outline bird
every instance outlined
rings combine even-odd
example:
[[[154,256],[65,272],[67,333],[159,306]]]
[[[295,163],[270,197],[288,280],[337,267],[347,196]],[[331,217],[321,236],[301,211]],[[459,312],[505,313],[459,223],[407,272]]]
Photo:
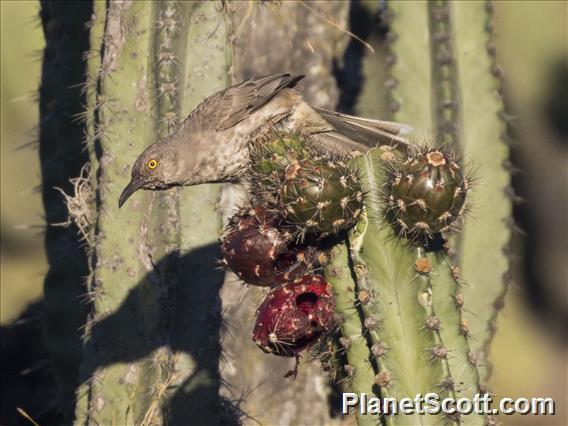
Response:
[[[381,144],[392,146],[405,146],[407,140],[404,135],[413,130],[410,126],[400,123],[358,117],[310,106],[295,87],[304,75],[293,76],[287,73],[276,73],[263,76],[257,76],[216,92],[205,99],[182,121],[172,134],[152,144],[139,155],[133,164],[130,181],[119,196],[119,209],[138,189],[155,190],[166,189],[175,186],[188,186],[206,183],[235,182],[246,168],[250,158],[249,147],[255,136],[272,129],[282,132],[300,132],[308,137],[310,143],[331,154],[352,154],[365,153],[370,149]]]

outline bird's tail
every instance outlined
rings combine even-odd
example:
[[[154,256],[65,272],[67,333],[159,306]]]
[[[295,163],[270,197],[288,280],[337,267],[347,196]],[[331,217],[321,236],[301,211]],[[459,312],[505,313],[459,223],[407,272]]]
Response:
[[[363,118],[316,108],[319,115],[323,118],[332,126],[331,130],[322,131],[311,136],[314,142],[321,144],[326,149],[336,152],[351,152],[356,151],[364,153],[370,149],[382,145],[386,145],[405,149],[410,146],[405,136],[414,130],[406,124],[386,121]]]

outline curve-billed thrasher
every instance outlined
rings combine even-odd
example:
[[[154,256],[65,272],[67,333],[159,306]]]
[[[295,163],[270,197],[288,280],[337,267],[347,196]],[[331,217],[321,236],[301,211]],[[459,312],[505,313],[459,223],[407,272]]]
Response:
[[[245,168],[249,158],[248,145],[253,136],[270,129],[297,132],[309,135],[310,141],[327,151],[334,153],[364,152],[380,143],[394,146],[407,143],[401,135],[412,130],[409,126],[397,123],[362,118],[311,107],[303,100],[301,94],[292,88],[304,77],[285,74],[272,74],[253,78],[217,92],[206,99],[196,107],[173,134],[149,146],[137,159],[132,169],[131,180],[119,197],[119,208],[138,189],[164,189],[178,185],[194,185],[204,183],[235,181]]]

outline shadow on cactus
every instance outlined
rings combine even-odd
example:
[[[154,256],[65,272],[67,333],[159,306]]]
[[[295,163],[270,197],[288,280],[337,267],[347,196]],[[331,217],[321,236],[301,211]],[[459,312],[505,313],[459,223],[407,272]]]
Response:
[[[116,311],[89,324],[90,333],[86,340],[86,350],[95,352],[96,356],[82,366],[81,377],[82,381],[96,381],[110,365],[122,365],[124,373],[120,384],[132,389],[133,395],[138,379],[154,380],[158,377],[173,378],[170,387],[173,391],[171,397],[160,409],[159,416],[171,424],[184,424],[187,418],[200,419],[199,424],[205,424],[211,412],[218,412],[223,417],[241,413],[239,409],[217,395],[217,383],[219,379],[220,330],[222,325],[220,304],[207,304],[205,300],[218,298],[219,288],[209,288],[210,294],[204,295],[203,288],[197,285],[184,285],[177,289],[171,310],[173,323],[169,341],[165,342],[156,332],[162,326],[160,316],[145,317],[145,321],[132,321],[132,314],[143,309],[149,297],[153,297],[158,276],[172,261],[177,261],[183,270],[194,270],[201,265],[212,265],[219,254],[217,243],[195,249],[179,259],[175,253],[165,257],[132,289]],[[175,372],[184,364],[176,365],[177,356],[172,356],[172,362],[166,362],[167,358],[163,356],[164,352],[174,354],[189,354],[195,364],[191,374],[183,381],[175,382]],[[134,407],[132,414],[134,424],[144,424],[144,419],[157,414],[150,411],[154,405],[149,403],[148,407]],[[201,323],[205,317],[213,334],[202,333],[199,327],[188,327],[186,321]],[[150,402],[160,400],[160,389],[156,385],[148,396]],[[240,424],[239,419],[223,418],[229,424]],[[105,396],[93,395],[102,405],[106,403]],[[211,274],[222,276],[223,272],[213,270]],[[137,363],[143,359],[144,370]],[[215,282],[212,278],[208,283]]]

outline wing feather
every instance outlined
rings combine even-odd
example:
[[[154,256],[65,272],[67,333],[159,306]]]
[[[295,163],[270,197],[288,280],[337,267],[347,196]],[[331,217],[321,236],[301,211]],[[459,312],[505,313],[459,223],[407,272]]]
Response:
[[[225,130],[234,126],[247,118],[252,113],[268,103],[272,99],[282,90],[286,88],[292,88],[304,77],[303,75],[295,76],[288,74],[273,74],[265,76],[252,78],[236,86],[230,88],[225,91],[217,104],[217,130]]]

